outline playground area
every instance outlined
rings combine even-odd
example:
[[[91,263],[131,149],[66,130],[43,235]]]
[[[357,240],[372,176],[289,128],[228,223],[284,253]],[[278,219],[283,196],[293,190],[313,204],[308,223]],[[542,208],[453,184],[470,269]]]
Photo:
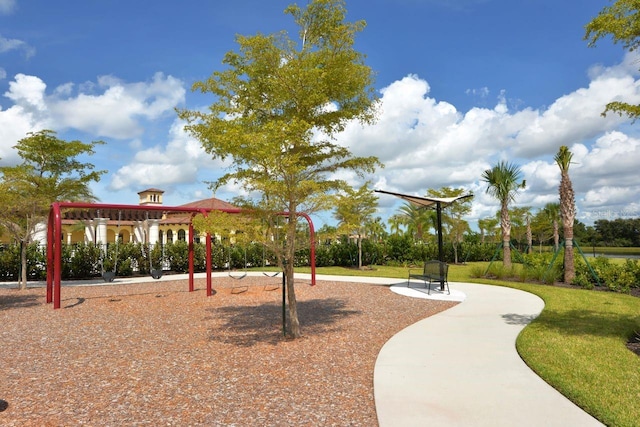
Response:
[[[0,398],[7,408],[0,412],[0,424],[8,426],[73,425],[336,425],[371,426],[377,424],[373,392],[373,373],[376,357],[386,341],[404,327],[455,305],[451,302],[407,298],[389,291],[387,287],[355,283],[320,281],[312,288],[307,280],[296,280],[296,293],[303,338],[292,341],[283,339],[280,277],[249,276],[241,280],[247,291],[237,292],[238,281],[228,277],[215,279],[213,296],[207,299],[205,279],[196,279],[194,292],[188,292],[185,280],[93,286],[72,286],[64,291],[59,311],[46,304],[46,289],[42,287],[20,291],[0,288],[1,347]]]

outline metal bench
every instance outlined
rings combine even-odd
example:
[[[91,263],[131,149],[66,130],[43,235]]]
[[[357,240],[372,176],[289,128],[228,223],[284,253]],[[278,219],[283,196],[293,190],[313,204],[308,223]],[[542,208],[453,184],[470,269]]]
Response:
[[[411,269],[409,271],[409,275],[407,285],[409,288],[411,279],[416,279],[424,281],[430,295],[431,288],[431,284],[435,282],[440,284],[440,290],[444,291],[445,286],[449,295],[450,293],[447,277],[448,273],[448,264],[440,261],[433,260],[431,261],[426,261],[421,274],[413,273]]]

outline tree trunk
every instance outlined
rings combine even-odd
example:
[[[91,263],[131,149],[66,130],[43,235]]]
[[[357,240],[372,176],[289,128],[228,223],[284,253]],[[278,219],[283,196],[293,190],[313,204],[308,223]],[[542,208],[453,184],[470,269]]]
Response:
[[[21,256],[21,276],[19,280],[19,289],[24,291],[27,287],[27,252],[28,246],[25,242],[21,242],[21,250],[20,248]]]
[[[527,253],[530,254],[533,252],[532,243],[532,236],[531,221],[529,217],[527,219],[527,240],[528,246]]]
[[[559,249],[559,237],[558,222],[559,221],[555,220],[553,222],[553,231],[554,245],[554,249],[556,253]]]
[[[287,237],[285,253],[285,269],[287,292],[287,297],[289,308],[289,329],[289,337],[294,339],[301,337],[300,325],[297,312],[297,302],[295,293],[294,280],[295,243],[297,218],[294,206],[290,206],[287,228]]]
[[[507,268],[511,268],[512,265],[511,260],[510,236],[511,235],[507,235],[505,239],[503,241],[503,266]]]
[[[563,170],[559,189],[560,199],[560,209],[563,222],[563,227],[565,244],[564,263],[564,282],[567,284],[572,284],[574,280],[575,276],[574,254],[573,247],[573,228],[575,217],[575,196],[567,170]]]
[[[509,215],[508,210],[508,206],[504,204],[501,210],[501,223],[503,242],[503,266],[507,268],[511,268],[511,260],[510,237],[510,233],[511,227]]]
[[[291,338],[297,338],[301,337],[300,325],[297,312],[297,302],[295,294],[294,279],[294,269],[293,262],[287,262],[285,269],[287,294],[288,310],[289,317],[288,320],[288,336]]]
[[[573,227],[564,227],[565,241],[564,264],[564,284],[572,284],[574,280],[575,276],[574,254],[573,247]]]
[[[361,270],[362,268],[362,240],[359,234],[357,239],[358,253],[358,269]]]

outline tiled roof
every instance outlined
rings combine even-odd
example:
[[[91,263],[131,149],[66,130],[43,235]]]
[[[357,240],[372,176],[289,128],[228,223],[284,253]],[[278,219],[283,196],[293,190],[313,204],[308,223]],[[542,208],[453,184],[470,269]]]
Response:
[[[143,190],[137,193],[138,194],[149,192],[162,193],[164,193],[164,190],[153,188],[148,188],[150,189]]]
[[[237,209],[237,207],[232,204],[216,198],[207,199],[196,201],[181,205],[179,206],[181,207],[198,208],[215,210],[213,209]]]

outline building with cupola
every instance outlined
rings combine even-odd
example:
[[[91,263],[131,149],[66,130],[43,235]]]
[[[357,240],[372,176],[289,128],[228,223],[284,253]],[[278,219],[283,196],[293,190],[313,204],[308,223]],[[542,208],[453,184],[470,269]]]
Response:
[[[133,210],[110,208],[111,209],[77,210],[71,210],[63,212],[62,227],[62,239],[66,244],[87,243],[114,243],[117,239],[122,243],[133,242],[131,243],[163,244],[190,240],[189,229],[191,218],[191,213],[165,212],[161,210]],[[194,208],[200,208],[208,210],[225,209],[237,209],[234,205],[216,198],[209,198],[188,203],[177,207]],[[155,187],[138,192],[140,206],[162,206],[164,191]],[[193,241],[199,242],[201,236],[196,234]],[[36,240],[45,240],[39,237]]]

